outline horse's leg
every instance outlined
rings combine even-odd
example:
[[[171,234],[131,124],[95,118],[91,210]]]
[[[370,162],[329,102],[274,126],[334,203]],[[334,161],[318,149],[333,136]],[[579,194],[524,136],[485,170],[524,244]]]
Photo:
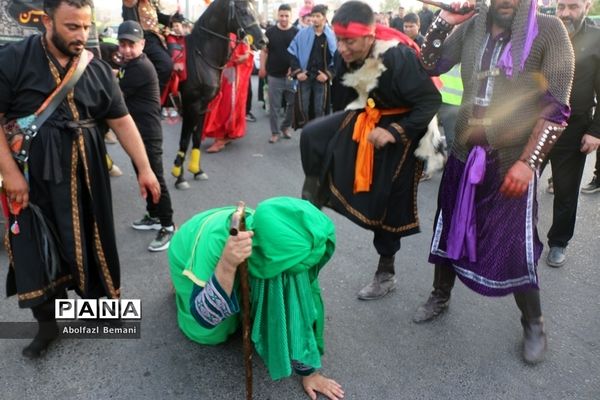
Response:
[[[200,148],[201,144],[203,128],[205,119],[205,112],[198,117],[198,121],[193,133],[192,138],[192,149],[190,159],[188,166],[188,171],[194,174],[194,180],[207,180],[208,178],[207,174],[202,170],[201,165],[201,152]]]
[[[183,166],[187,150],[193,131],[193,120],[190,116],[185,104],[183,104],[182,122],[182,126],[180,135],[179,150],[177,153],[171,172],[177,179],[175,185],[177,189],[188,189],[189,185],[183,176]]]

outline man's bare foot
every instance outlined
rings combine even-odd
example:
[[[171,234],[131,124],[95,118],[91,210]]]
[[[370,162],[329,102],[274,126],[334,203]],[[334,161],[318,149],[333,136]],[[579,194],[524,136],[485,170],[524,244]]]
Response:
[[[343,399],[344,393],[341,386],[335,381],[325,377],[318,372],[314,372],[313,374],[302,378],[302,382],[304,389],[310,398],[310,399],[315,400],[317,399],[317,392],[322,394],[331,400],[338,400]]]

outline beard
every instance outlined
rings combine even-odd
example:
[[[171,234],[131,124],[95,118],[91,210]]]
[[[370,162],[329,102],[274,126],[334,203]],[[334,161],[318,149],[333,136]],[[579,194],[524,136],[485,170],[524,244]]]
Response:
[[[585,16],[583,15],[578,18],[574,19],[570,17],[560,18],[563,23],[567,31],[570,36],[574,35],[579,30],[582,25]]]
[[[62,53],[70,57],[73,57],[81,54],[84,48],[85,43],[83,43],[80,41],[67,42],[62,36],[55,31],[53,31],[51,36],[51,40],[54,46]],[[71,49],[70,46],[76,46],[79,45],[82,47],[79,49]]]
[[[500,27],[504,29],[510,29],[511,27],[517,11],[509,2],[503,1],[494,1],[491,6],[490,11],[493,23]],[[508,7],[512,8],[512,12],[510,15],[502,14],[498,11],[502,8],[503,9],[507,8]]]

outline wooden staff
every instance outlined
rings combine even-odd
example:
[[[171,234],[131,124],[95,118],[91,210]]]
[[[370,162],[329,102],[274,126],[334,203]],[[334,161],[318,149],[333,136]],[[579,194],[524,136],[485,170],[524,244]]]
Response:
[[[250,295],[248,269],[247,260],[244,260],[238,267],[240,282],[242,302],[242,322],[243,344],[244,363],[246,376],[246,400],[252,400],[253,385],[252,364],[252,360],[253,350],[250,336],[251,332],[250,311]],[[241,200],[231,218],[230,231],[230,235],[235,236],[240,232],[246,230],[245,217],[245,203]]]

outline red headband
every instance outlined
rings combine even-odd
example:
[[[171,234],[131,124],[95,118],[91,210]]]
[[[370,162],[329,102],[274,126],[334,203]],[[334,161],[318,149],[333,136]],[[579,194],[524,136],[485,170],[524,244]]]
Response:
[[[334,32],[337,36],[348,38],[356,38],[369,35],[375,35],[375,25],[371,25],[371,26],[356,22],[350,22],[346,27],[338,23],[333,24],[333,28]]]

